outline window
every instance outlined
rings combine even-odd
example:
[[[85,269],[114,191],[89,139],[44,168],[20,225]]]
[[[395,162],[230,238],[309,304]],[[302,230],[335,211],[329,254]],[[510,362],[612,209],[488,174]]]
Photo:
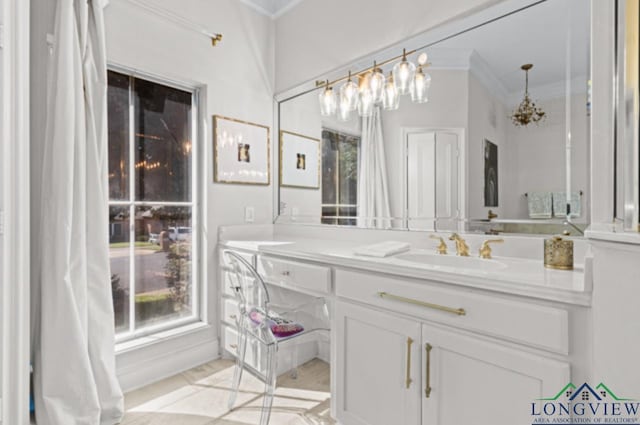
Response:
[[[116,330],[119,339],[127,339],[139,333],[177,325],[197,318],[197,231],[196,184],[195,137],[196,133],[195,112],[195,93],[109,70],[108,77],[108,160],[111,278]]]
[[[351,225],[356,225],[357,207],[357,187],[360,137],[349,135],[328,129],[323,129],[322,134],[322,223],[328,224]]]

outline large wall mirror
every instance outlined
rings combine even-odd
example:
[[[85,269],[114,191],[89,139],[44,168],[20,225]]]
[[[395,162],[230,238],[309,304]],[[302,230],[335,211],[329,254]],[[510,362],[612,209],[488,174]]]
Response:
[[[589,166],[590,2],[582,0],[547,0],[525,5],[519,0],[520,8],[479,22],[465,17],[466,28],[455,22],[447,28],[418,36],[345,66],[325,77],[329,84],[312,82],[279,100],[280,155],[280,181],[278,221],[411,230],[444,230],[517,233],[550,233],[568,231],[576,236],[589,222]],[[350,79],[360,95],[356,106],[341,89]],[[385,78],[381,98],[376,94],[380,72]],[[412,65],[398,65],[404,48]],[[408,92],[395,99],[393,90]],[[374,60],[379,71],[373,73]]]

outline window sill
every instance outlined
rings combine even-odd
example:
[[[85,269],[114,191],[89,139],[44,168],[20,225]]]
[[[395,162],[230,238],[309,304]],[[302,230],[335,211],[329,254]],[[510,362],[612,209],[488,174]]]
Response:
[[[158,332],[121,342],[115,344],[115,354],[117,355],[160,343],[175,338],[192,333],[211,328],[210,324],[201,321]]]

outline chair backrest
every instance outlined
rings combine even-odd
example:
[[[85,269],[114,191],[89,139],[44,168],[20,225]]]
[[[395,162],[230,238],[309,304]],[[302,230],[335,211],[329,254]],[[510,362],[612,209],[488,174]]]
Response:
[[[223,250],[222,253],[226,274],[229,279],[235,295],[239,303],[240,312],[244,317],[254,308],[260,309],[264,312],[268,312],[270,297],[265,283],[255,269],[250,263],[235,252],[228,250]]]

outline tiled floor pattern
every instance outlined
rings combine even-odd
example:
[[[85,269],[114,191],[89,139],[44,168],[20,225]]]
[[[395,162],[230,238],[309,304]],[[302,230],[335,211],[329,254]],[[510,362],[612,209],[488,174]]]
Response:
[[[227,405],[234,367],[234,363],[228,360],[217,360],[204,365],[127,394],[125,398],[126,415],[121,425],[257,425],[260,417],[264,384],[249,373],[244,374],[234,410],[229,412]],[[317,359],[300,366],[297,379],[293,379],[287,374],[279,376],[272,411],[270,425],[335,425],[329,414],[330,399],[329,378],[329,364]]]

